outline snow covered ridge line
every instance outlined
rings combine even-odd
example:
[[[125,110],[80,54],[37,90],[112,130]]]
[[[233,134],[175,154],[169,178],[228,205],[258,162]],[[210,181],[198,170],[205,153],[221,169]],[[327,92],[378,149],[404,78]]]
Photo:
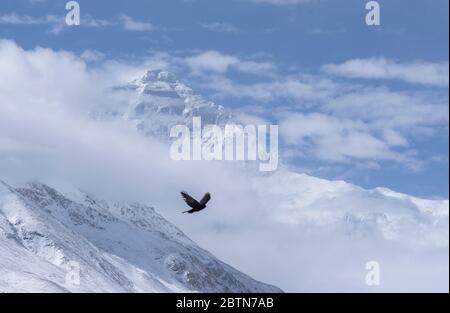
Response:
[[[151,207],[136,203],[115,203],[97,199],[90,195],[80,192],[68,195],[40,183],[30,183],[20,187],[13,187],[0,180],[0,292],[282,292],[279,288],[259,282],[229,266],[198,246],[181,231],[162,217]]]
[[[435,200],[423,199],[393,191],[386,188],[365,189],[343,181],[332,181],[311,176],[292,172],[281,169],[275,173],[262,179],[254,179],[253,184],[261,199],[261,207],[271,211],[274,219],[283,224],[294,225],[299,225],[303,228],[330,231],[335,228],[344,232],[353,238],[362,238],[377,237],[387,242],[397,242],[403,247],[419,248],[419,246],[434,249],[448,248],[449,222],[449,199]],[[271,209],[276,206],[276,210]]]

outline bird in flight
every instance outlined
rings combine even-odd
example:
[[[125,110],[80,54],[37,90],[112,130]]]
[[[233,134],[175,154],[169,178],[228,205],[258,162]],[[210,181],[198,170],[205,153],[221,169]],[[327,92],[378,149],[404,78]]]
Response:
[[[181,213],[187,213],[191,214],[197,212],[198,212],[206,208],[207,201],[208,202],[211,198],[211,196],[209,192],[204,195],[200,202],[195,199],[188,194],[187,192],[183,191],[182,190],[181,194],[184,200],[188,206],[192,208],[192,209]]]

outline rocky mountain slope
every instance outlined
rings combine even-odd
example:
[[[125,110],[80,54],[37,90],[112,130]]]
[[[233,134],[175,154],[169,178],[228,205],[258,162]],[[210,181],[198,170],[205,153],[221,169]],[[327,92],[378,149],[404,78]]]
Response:
[[[183,292],[281,292],[279,288],[256,281],[217,259],[213,255],[199,247],[178,229],[162,217],[151,207],[136,203],[113,203],[96,199],[89,195],[80,192],[66,196],[43,184],[32,183],[22,187],[14,188],[0,180],[0,291],[31,292]]]

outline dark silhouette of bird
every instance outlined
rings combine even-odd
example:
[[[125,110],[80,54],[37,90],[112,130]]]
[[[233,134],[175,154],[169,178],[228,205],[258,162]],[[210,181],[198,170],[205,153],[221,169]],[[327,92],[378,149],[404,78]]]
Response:
[[[197,212],[198,212],[206,208],[206,207],[207,202],[211,199],[211,196],[209,192],[204,195],[200,202],[195,199],[188,194],[187,192],[183,191],[182,190],[181,194],[184,200],[188,206],[192,208],[191,210],[185,211],[181,213],[187,213],[191,214]]]

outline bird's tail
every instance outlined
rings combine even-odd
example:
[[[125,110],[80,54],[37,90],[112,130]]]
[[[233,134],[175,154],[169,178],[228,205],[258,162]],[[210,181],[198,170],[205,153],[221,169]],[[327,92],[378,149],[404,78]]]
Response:
[[[189,211],[185,211],[181,213],[185,214],[183,213],[189,213]]]

